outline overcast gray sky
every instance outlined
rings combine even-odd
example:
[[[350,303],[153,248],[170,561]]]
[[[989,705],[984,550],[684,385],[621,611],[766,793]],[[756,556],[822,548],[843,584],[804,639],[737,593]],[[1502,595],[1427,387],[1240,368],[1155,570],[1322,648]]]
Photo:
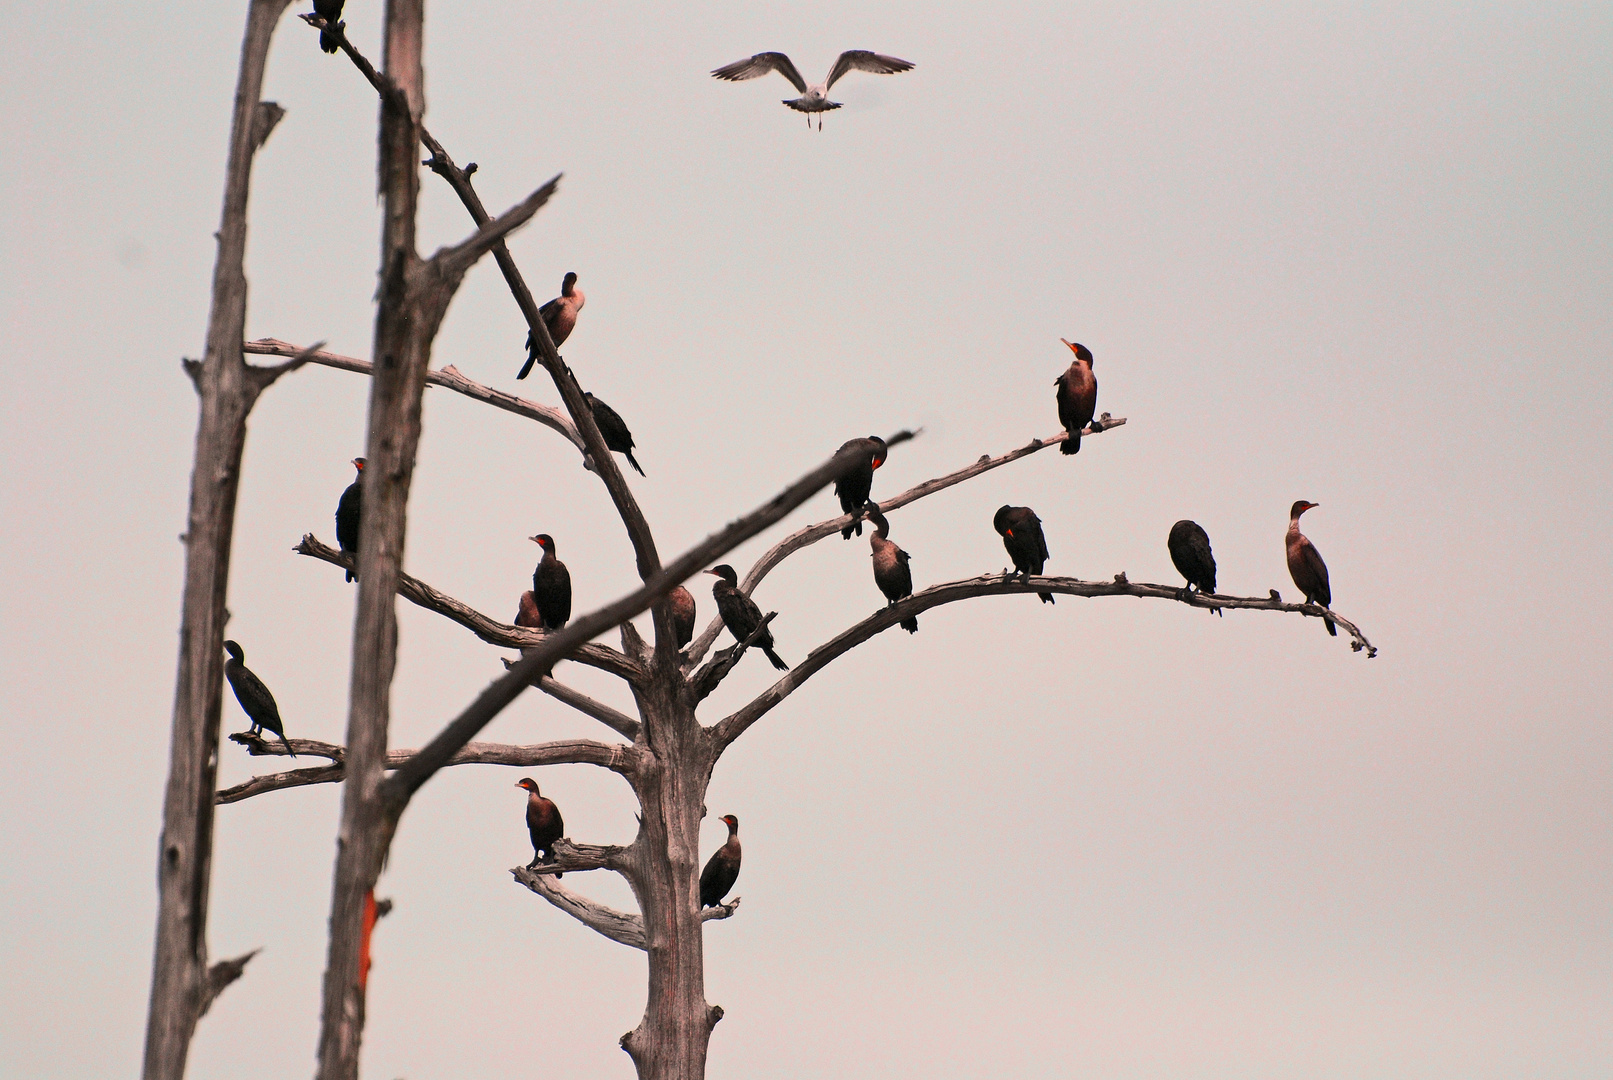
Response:
[[[720,842],[722,812],[745,821],[740,914],[707,928],[707,997],[727,1012],[712,1039],[710,1077],[1592,1078],[1613,1072],[1613,749],[1608,702],[1613,276],[1613,16],[1605,5],[1293,7],[862,4],[653,6],[463,3],[427,12],[428,122],[498,210],[561,171],[561,193],[511,245],[540,300],[576,269],[589,301],[565,357],[632,424],[648,479],[631,478],[665,553],[681,550],[857,435],[924,426],[876,477],[875,498],[1057,430],[1051,387],[1076,339],[1096,352],[1101,408],[1131,421],[1069,459],[1045,452],[892,515],[920,586],[1003,567],[990,513],[1003,502],[1032,505],[1046,522],[1053,574],[1175,582],[1164,535],[1183,516],[1208,528],[1227,593],[1292,592],[1279,544],[1294,499],[1321,503],[1304,521],[1332,571],[1335,604],[1382,648],[1371,662],[1298,616],[1206,613],[1156,601],[998,598],[942,608],[838,661],[745,736],[714,775],[704,849]],[[16,1076],[130,1075],[143,1039],[195,400],[178,360],[201,352],[243,4],[59,4],[0,10],[4,349],[0,813],[0,1050]],[[406,817],[380,890],[398,905],[378,933],[364,1065],[369,1077],[631,1076],[616,1040],[643,1011],[644,958],[593,934],[512,883],[506,870],[529,857],[514,769],[461,767],[434,780]],[[342,740],[353,592],[334,569],[290,552],[304,531],[333,540],[331,514],[363,444],[366,380],[308,368],[269,390],[252,416],[232,574],[230,631],[276,694],[291,735]],[[248,331],[368,356],[378,232],[373,93],[288,13],[272,55],[265,94],[289,111],[260,157],[253,192]],[[600,485],[549,431],[439,390],[429,394],[406,558],[408,570],[494,616],[511,618],[545,530],[570,566],[581,611],[632,587],[631,552]],[[312,1069],[338,790],[325,786],[221,809],[210,937],[216,956],[265,950],[198,1028],[192,1077],[284,1077]],[[393,745],[417,746],[502,670],[498,651],[403,603]],[[758,595],[791,662],[878,605],[865,542],[829,539],[772,573]],[[474,269],[445,321],[434,361],[509,391],[522,356],[518,314],[490,260]],[[847,76],[820,134],[782,106],[783,79],[723,85],[708,70],[760,50],[784,50],[815,81],[847,47],[913,59],[910,74]],[[578,841],[627,841],[635,807],[619,778],[579,765],[541,774]],[[485,736],[522,743],[601,731],[552,700],[528,693]],[[424,176],[420,243],[426,253],[471,228],[444,185]],[[772,671],[750,656],[701,712],[709,723],[771,683]],[[379,1],[348,0],[349,36],[378,57]],[[833,512],[826,494],[729,560],[742,567],[785,531]],[[274,768],[225,744],[222,783]],[[609,678],[568,669],[577,686],[629,707]],[[595,873],[575,885],[625,907],[627,890]]]

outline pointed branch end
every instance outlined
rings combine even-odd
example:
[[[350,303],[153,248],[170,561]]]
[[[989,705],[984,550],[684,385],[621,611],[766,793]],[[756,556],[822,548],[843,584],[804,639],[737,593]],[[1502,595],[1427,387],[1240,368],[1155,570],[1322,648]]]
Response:
[[[248,963],[262,951],[261,947],[239,957],[214,963],[209,969],[198,1016],[205,1015],[213,1002],[227,987],[242,976]]]

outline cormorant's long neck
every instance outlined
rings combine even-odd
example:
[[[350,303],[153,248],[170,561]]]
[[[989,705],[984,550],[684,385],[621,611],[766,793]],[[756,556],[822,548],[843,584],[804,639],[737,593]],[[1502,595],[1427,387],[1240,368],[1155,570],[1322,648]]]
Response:
[[[1296,515],[1291,518],[1287,533],[1287,538],[1291,541],[1299,537],[1301,534],[1299,517]]]

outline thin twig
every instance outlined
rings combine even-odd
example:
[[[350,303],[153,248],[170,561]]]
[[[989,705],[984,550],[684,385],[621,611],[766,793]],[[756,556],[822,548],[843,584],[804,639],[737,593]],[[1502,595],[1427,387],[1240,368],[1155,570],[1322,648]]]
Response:
[[[1061,431],[1051,437],[1033,440],[1026,445],[996,457],[982,455],[977,461],[946,475],[923,482],[897,495],[877,501],[883,511],[892,511],[969,479],[1066,441],[1067,432]],[[781,540],[759,558],[741,582],[741,591],[749,596],[769,571],[794,553],[842,530],[852,521],[848,513],[805,527]],[[722,622],[718,617],[688,646],[685,664],[691,666],[698,663],[722,630]],[[1128,418],[1112,418],[1104,413],[1095,426],[1083,428],[1083,437],[1125,425]]]
[[[453,365],[426,373],[426,382],[430,385],[442,386],[468,397],[540,423],[563,435],[586,456],[586,450],[574,426],[561,410],[494,389],[466,377]],[[315,351],[307,356],[307,362],[367,375],[373,375],[373,367],[369,361],[324,351]],[[290,356],[297,355],[296,347],[278,339],[266,338],[244,343],[242,351],[252,354]]]
[[[1350,633],[1352,649],[1374,657],[1377,651],[1352,622],[1317,605],[1285,603],[1275,597],[1259,598],[1190,593],[1178,587],[1130,582],[1122,572],[1110,581],[1086,581],[1064,577],[1018,577],[993,574],[937,585],[881,609],[832,638],[756,698],[712,727],[713,741],[719,753],[816,672],[876,634],[906,619],[938,606],[975,597],[991,595],[1054,593],[1085,597],[1121,596],[1166,599],[1208,609],[1242,609],[1290,612],[1317,618],[1325,616]]]

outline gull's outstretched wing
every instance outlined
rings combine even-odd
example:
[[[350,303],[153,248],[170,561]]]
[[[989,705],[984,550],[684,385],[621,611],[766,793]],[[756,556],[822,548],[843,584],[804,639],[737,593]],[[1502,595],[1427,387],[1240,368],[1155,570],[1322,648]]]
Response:
[[[792,83],[800,93],[806,94],[808,89],[803,79],[791,61],[785,54],[777,52],[765,52],[714,70],[711,76],[728,81],[742,81],[762,76],[771,71],[777,71]]]
[[[855,69],[878,74],[891,74],[904,72],[911,69],[915,66],[912,62],[889,56],[879,54],[866,50],[849,50],[840,55],[827,79],[826,90],[848,72]]]

